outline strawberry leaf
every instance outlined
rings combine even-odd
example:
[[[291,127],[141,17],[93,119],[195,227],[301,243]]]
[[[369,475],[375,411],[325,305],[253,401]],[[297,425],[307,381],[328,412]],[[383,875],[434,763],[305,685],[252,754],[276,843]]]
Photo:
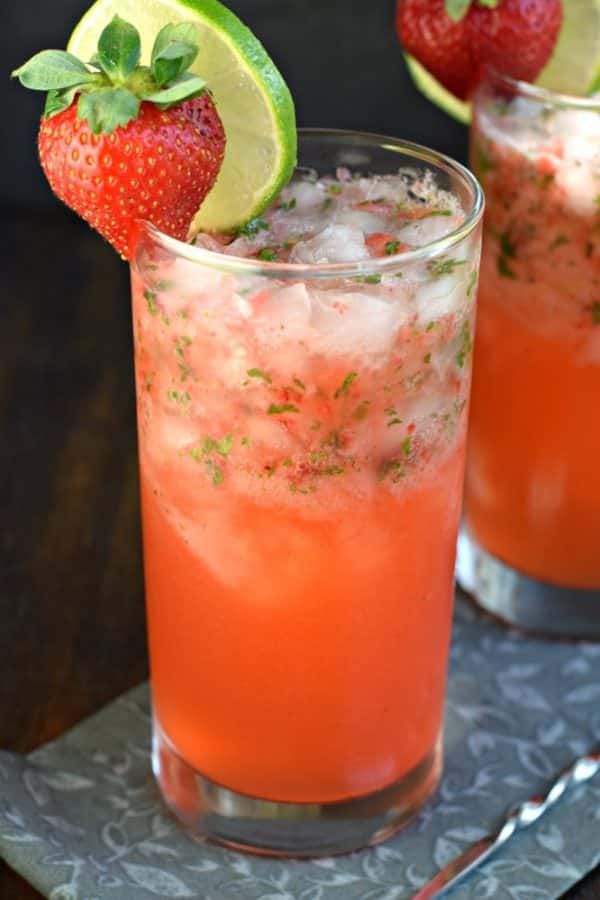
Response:
[[[50,90],[47,96],[43,114],[43,118],[49,118],[69,108],[81,86],[75,86],[73,87],[64,89],[60,91],[56,90]]]
[[[12,76],[18,78],[22,85],[30,89],[46,91],[57,90],[95,81],[99,77],[88,70],[86,66],[73,55],[64,51],[52,50],[44,50],[37,54],[17,69],[12,72]]]
[[[493,9],[497,8],[499,4],[499,0],[477,0],[478,6]]]
[[[112,81],[124,81],[134,70],[139,62],[141,51],[141,42],[139,33],[134,26],[115,15],[111,21],[103,30],[98,41],[97,62]]]
[[[467,15],[471,0],[445,0],[445,6],[447,14],[452,21],[457,22],[461,21]]]
[[[151,66],[152,74],[160,87],[177,79],[186,72],[198,54],[196,31],[194,25],[183,23],[165,25],[158,34],[153,47],[151,59]]]
[[[166,109],[171,106],[186,100],[192,99],[202,94],[206,88],[206,82],[201,78],[190,73],[186,73],[164,89],[143,95],[142,99],[151,102],[162,109]]]
[[[78,118],[87,120],[93,133],[110,133],[120,126],[124,126],[137,117],[141,100],[130,91],[124,88],[114,87],[108,87],[100,90],[82,94],[79,99],[77,110]]]

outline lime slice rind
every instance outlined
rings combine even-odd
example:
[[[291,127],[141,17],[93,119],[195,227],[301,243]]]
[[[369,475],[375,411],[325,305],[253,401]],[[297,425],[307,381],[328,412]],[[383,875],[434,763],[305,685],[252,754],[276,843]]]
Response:
[[[168,22],[191,22],[196,28],[200,50],[191,70],[206,80],[224,125],[227,140],[224,161],[215,185],[204,201],[192,224],[190,231],[232,231],[260,213],[280,191],[290,178],[296,161],[296,133],[294,104],[284,80],[259,41],[237,17],[217,0],[98,0],[85,14],[74,30],[68,45],[68,50],[84,60],[92,57],[99,34],[115,13],[136,25],[142,37],[142,63],[147,63],[155,35]]]
[[[405,54],[405,60],[410,74],[416,86],[423,95],[451,116],[464,124],[468,124],[471,119],[471,104],[460,100],[449,91],[412,56]]]

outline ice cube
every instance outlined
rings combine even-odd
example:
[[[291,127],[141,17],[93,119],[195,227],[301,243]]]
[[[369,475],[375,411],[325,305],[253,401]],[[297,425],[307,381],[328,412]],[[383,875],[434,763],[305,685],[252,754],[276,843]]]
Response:
[[[311,301],[305,285],[300,282],[262,293],[254,304],[254,318],[257,329],[263,337],[268,336],[274,337],[277,341],[286,340],[300,340],[307,337],[307,331],[310,325]]]
[[[324,352],[335,354],[385,354],[393,346],[398,329],[408,318],[406,305],[398,301],[390,302],[383,298],[362,292],[348,293],[316,290],[312,292],[313,300],[311,323],[317,333],[314,340]]]
[[[366,234],[377,232],[386,231],[388,227],[384,216],[379,215],[350,207],[345,206],[335,211],[333,219],[335,226],[342,225],[359,230]]]
[[[454,273],[439,277],[431,276],[416,287],[414,300],[420,321],[424,323],[446,316],[456,310],[463,299],[464,294],[461,276]]]
[[[363,233],[359,229],[341,225],[330,224],[312,238],[306,241],[302,241],[295,245],[290,256],[290,262],[312,264],[351,262],[367,259],[370,255],[366,246]]]

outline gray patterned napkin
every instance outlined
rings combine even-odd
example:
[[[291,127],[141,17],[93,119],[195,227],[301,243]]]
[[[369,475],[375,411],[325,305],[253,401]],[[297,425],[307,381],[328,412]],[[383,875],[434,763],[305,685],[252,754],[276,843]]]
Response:
[[[158,897],[215,900],[396,900],[407,898],[451,858],[494,826],[509,805],[544,787],[557,771],[600,739],[600,645],[561,645],[517,637],[482,619],[459,600],[454,626],[446,726],[446,768],[440,791],[410,826],[381,847],[338,858],[304,862],[283,862],[245,856],[192,841],[174,823],[161,806],[149,772],[149,697],[146,685],[135,689],[57,740],[25,758],[0,752],[0,854],[50,900],[152,900]],[[553,900],[600,862],[600,777],[571,794],[535,828],[512,839],[504,850],[453,893],[453,900],[494,898],[512,900]]]

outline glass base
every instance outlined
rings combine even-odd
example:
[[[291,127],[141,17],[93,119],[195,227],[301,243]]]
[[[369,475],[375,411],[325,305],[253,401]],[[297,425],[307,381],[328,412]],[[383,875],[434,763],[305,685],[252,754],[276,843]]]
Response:
[[[179,756],[155,719],[153,735],[153,771],[166,804],[193,836],[209,840],[233,849],[260,855],[305,858],[345,853],[384,841],[405,825],[437,787],[442,771],[442,743],[440,737],[431,753],[417,766],[397,782],[380,791],[345,801],[325,804],[273,802],[235,792],[215,783],[193,768]]]
[[[582,589],[563,587],[531,578],[513,569],[490,554],[463,528],[459,537],[457,554],[456,577],[461,588],[468,594],[485,610],[511,626],[546,637],[591,640],[600,640],[600,589]]]

